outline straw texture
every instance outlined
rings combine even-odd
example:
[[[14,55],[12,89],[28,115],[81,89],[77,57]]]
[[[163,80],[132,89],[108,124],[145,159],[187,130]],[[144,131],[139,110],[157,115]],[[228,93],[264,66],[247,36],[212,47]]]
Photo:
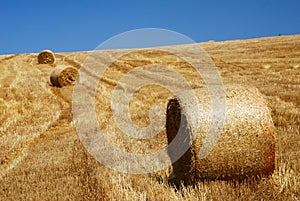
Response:
[[[78,75],[78,70],[75,68],[71,66],[67,66],[62,65],[58,66],[52,71],[50,76],[50,80],[53,86],[61,87],[73,84],[75,81]]]
[[[41,64],[54,64],[55,60],[55,56],[53,52],[49,50],[45,50],[41,52],[40,52],[38,56],[38,63]]]
[[[199,180],[211,180],[220,179],[224,180],[233,179],[239,180],[252,177],[265,176],[272,174],[275,164],[275,155],[274,128],[270,113],[265,101],[260,93],[255,87],[238,85],[228,85],[224,87],[226,95],[226,118],[217,142],[212,151],[202,160],[200,156],[201,148],[208,133],[211,123],[211,112],[210,97],[208,91],[204,89],[196,89],[195,92],[198,102],[199,113],[191,112],[187,114],[187,108],[192,106],[187,102],[182,102],[180,97],[175,97],[169,100],[167,110],[167,115],[166,126],[168,142],[170,144],[176,135],[185,135],[180,137],[183,145],[187,139],[191,145],[188,151],[178,160],[173,165],[172,182],[177,183],[192,184]],[[182,123],[184,133],[178,132],[181,121]],[[195,117],[199,123],[198,127],[194,122]],[[169,154],[172,160],[172,153]],[[186,96],[183,92],[182,97]]]

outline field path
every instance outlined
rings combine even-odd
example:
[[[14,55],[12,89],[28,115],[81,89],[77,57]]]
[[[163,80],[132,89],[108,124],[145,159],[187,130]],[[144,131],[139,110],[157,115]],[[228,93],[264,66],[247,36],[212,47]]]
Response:
[[[79,68],[90,52],[74,52],[72,53],[56,53],[57,59],[55,65],[37,64],[37,54],[0,55],[0,185],[0,200],[33,200],[37,199],[50,200],[77,200],[69,195],[81,193],[82,189],[86,192],[99,192],[92,184],[98,181],[101,188],[111,198],[120,199],[114,197],[115,190],[120,194],[124,193],[130,201],[134,193],[157,196],[156,191],[167,199],[184,200],[172,189],[153,182],[148,177],[144,181],[142,176],[119,175],[89,158],[85,155],[72,122],[72,100],[73,86],[59,88],[53,87],[49,81],[50,73],[56,65],[69,65]],[[207,195],[214,194],[215,189],[221,195],[233,195],[232,200],[243,195],[247,195],[268,200],[276,199],[281,196],[290,200],[297,200],[300,196],[300,154],[299,150],[300,140],[300,35],[220,42],[208,42],[200,44],[212,58],[218,68],[224,83],[250,84],[258,88],[268,103],[276,129],[276,170],[270,179],[263,180],[261,184],[238,184],[239,188],[232,187],[228,184],[215,182],[200,184],[199,188],[184,190],[190,193],[186,198],[192,200],[198,199],[201,193]],[[140,94],[135,94],[131,103],[132,120],[137,124],[145,126],[149,124],[149,107],[158,100],[163,104],[164,97],[162,92],[143,88]],[[128,61],[121,61],[108,71],[101,87],[103,94],[97,98],[109,99],[111,91],[126,70],[144,63],[130,57]],[[108,133],[118,146],[130,151],[140,151],[155,150],[165,145],[163,139],[165,130],[156,139],[127,141],[117,132]],[[99,101],[95,108],[105,128],[112,125],[111,108],[108,102]],[[197,81],[194,82],[195,75],[185,66],[178,65],[178,70],[186,76],[197,87]],[[90,162],[97,170],[97,176],[91,174],[94,170],[89,167]],[[108,51],[102,55],[105,60],[113,51]],[[146,54],[141,53],[141,58],[147,58]],[[130,179],[119,182],[121,177]],[[113,126],[112,131],[119,131]],[[110,184],[114,180],[116,185]]]
[[[46,64],[37,64],[36,54],[19,55],[1,56],[0,62],[2,73],[0,76],[0,108],[2,112],[0,119],[0,181],[5,176],[23,160],[28,154],[28,150],[35,145],[41,135],[51,129],[55,128],[65,124],[69,125],[72,120],[71,107],[72,87],[57,88],[50,85],[49,76],[54,67]],[[58,54],[56,65],[72,65],[79,68],[80,64],[76,55],[62,54]],[[79,57],[83,63],[85,54]],[[24,90],[19,90],[21,88]]]
[[[48,82],[49,67],[41,66],[41,68],[33,68],[31,60],[36,57],[33,55],[13,55],[13,56],[2,59],[1,66],[2,73],[0,77],[1,88],[0,89],[0,105],[2,113],[0,117],[1,118],[0,137],[0,180],[12,169],[27,155],[27,151],[34,141],[38,137],[49,128],[49,126],[59,118],[60,112],[59,101],[57,101],[55,96],[52,92]],[[49,105],[49,107],[45,107],[45,105]]]

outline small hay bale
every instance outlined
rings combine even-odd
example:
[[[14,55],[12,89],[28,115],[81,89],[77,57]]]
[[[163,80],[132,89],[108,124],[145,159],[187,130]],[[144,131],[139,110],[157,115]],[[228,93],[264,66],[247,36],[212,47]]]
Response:
[[[53,86],[61,87],[73,84],[75,81],[78,75],[78,70],[75,68],[71,66],[67,66],[61,65],[53,69],[50,76],[50,80]]]
[[[263,97],[255,87],[236,85],[224,86],[226,97],[226,114],[225,121],[217,142],[212,151],[203,159],[200,156],[200,151],[211,124],[211,110],[210,97],[208,91],[204,89],[197,89],[194,91],[198,100],[199,115],[192,111],[189,115],[186,108],[191,106],[191,104],[181,101],[184,94],[180,95],[169,100],[167,110],[166,129],[169,145],[177,134],[180,140],[176,147],[180,148],[180,144],[185,144],[189,143],[189,150],[173,164],[172,182],[177,185],[182,182],[186,185],[192,184],[198,181],[219,179],[224,180],[239,180],[261,176],[267,176],[273,173],[275,165],[275,154],[274,127],[269,110]],[[198,126],[192,123],[191,119],[195,119],[195,116],[198,122]],[[183,128],[179,129],[180,122],[182,122]],[[172,154],[169,149],[169,155],[172,161]],[[183,131],[180,134],[179,130]]]
[[[55,56],[53,52],[49,50],[45,50],[41,52],[40,52],[38,56],[38,63],[41,64],[54,64],[55,60]]]

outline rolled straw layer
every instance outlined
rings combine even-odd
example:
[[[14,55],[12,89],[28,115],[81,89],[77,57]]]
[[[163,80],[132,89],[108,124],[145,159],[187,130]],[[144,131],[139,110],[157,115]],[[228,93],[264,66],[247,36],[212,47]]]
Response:
[[[177,97],[170,99],[168,103],[166,124],[168,143],[170,144],[176,135],[180,135],[181,142],[176,145],[180,149],[181,144],[189,143],[189,149],[182,157],[173,164],[173,177],[172,181],[176,183],[184,182],[186,184],[191,184],[198,180],[233,179],[238,180],[265,175],[270,175],[274,169],[275,154],[274,137],[274,128],[270,113],[265,101],[256,87],[236,85],[224,86],[226,97],[226,116],[223,128],[221,128],[217,143],[205,158],[200,156],[201,149],[208,134],[211,123],[211,110],[209,93],[204,89],[196,89],[195,92],[198,102],[199,114],[187,109],[192,105],[188,102],[181,101],[186,94],[183,93],[181,97]],[[179,129],[181,121],[182,123],[183,129]],[[196,117],[198,124],[193,123]],[[206,139],[205,143],[209,143],[209,139]],[[169,151],[171,159],[173,154]],[[185,97],[185,100],[189,100],[189,97]],[[184,131],[180,133],[179,130]]]
[[[55,61],[55,56],[53,52],[49,50],[45,50],[41,52],[40,52],[38,56],[38,63],[41,64],[53,64]]]
[[[71,66],[67,66],[61,65],[62,66],[58,66],[51,72],[50,79],[50,80],[53,86],[61,87],[73,84],[75,81],[78,75],[78,70],[75,68]]]

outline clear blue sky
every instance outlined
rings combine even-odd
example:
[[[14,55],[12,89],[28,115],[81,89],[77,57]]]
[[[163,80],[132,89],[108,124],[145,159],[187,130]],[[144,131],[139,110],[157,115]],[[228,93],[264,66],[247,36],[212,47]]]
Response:
[[[96,1],[92,0],[80,1],[73,0],[27,1],[6,0],[1,2],[0,9],[1,26],[0,31],[0,54],[38,52],[44,49],[50,49],[57,52],[92,50],[104,41],[117,34],[134,29],[147,28],[160,28],[169,29],[183,34],[198,42],[213,40],[218,41],[261,37],[268,36],[296,34],[300,34],[300,0],[204,0],[180,0],[144,0]]]

